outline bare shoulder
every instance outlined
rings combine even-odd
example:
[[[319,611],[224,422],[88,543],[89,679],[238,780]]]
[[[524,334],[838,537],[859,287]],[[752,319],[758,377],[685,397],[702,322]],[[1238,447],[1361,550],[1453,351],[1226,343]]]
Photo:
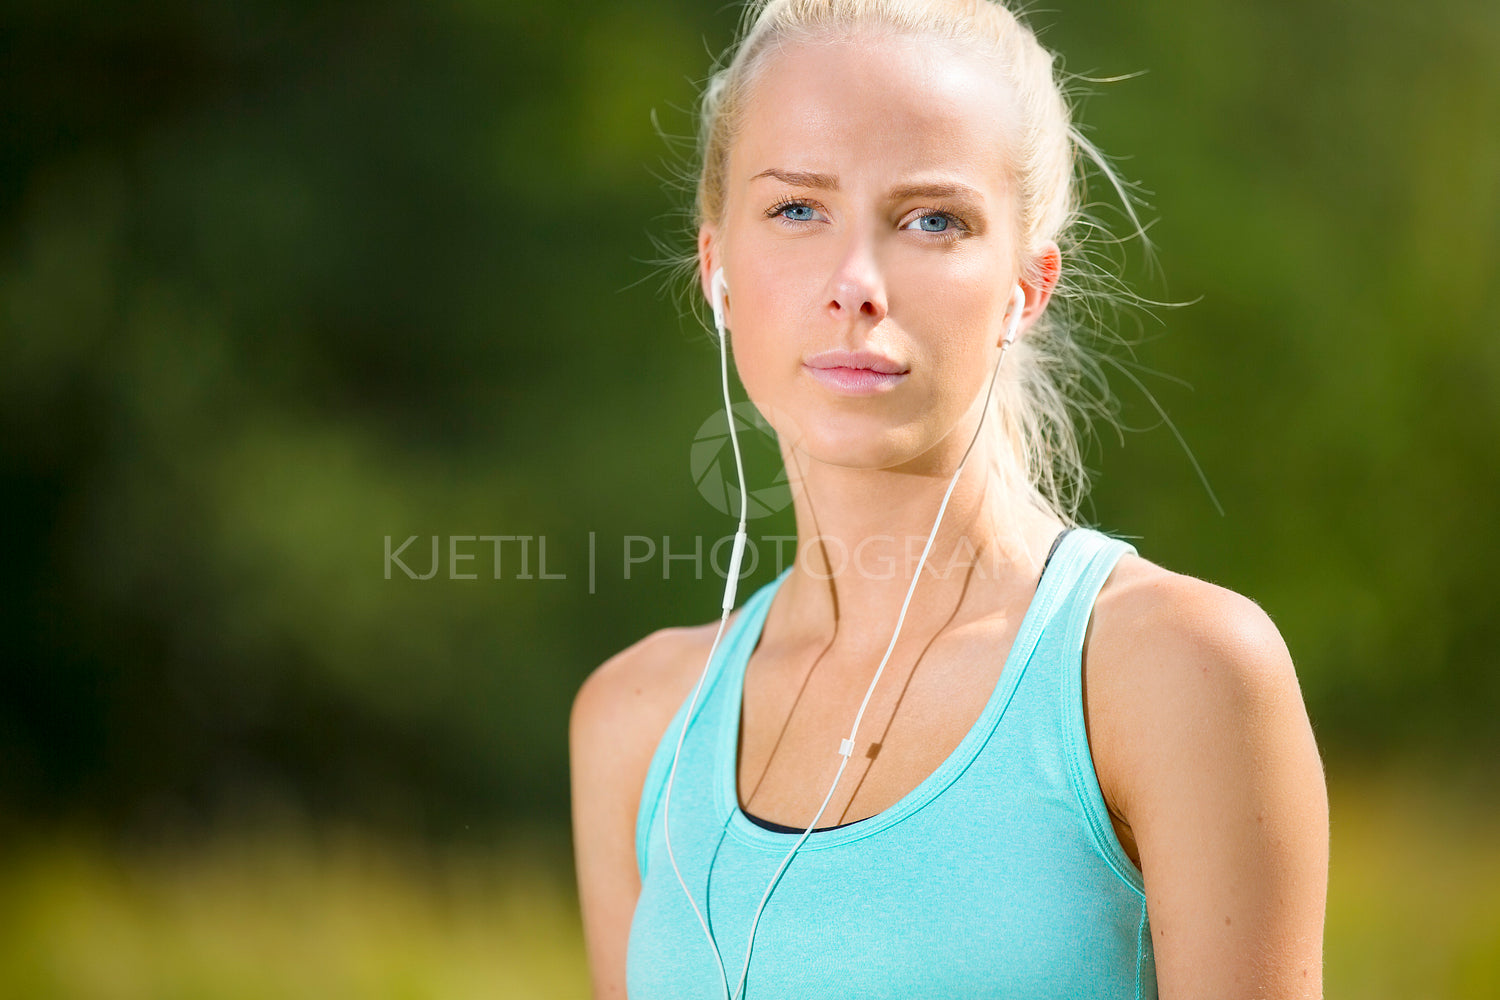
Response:
[[[636,816],[645,779],[655,749],[673,714],[689,693],[709,654],[718,622],[704,626],[666,629],[653,633],[609,659],[586,679],[575,699],[570,724],[570,743],[575,855],[585,940],[596,997],[623,997],[628,930],[640,887],[634,843]]]
[[[1090,729],[1101,777],[1123,798],[1138,783],[1142,769],[1178,749],[1195,734],[1230,734],[1274,722],[1307,722],[1291,655],[1272,620],[1254,601],[1224,588],[1165,569],[1138,557],[1128,556],[1122,560],[1097,600],[1087,646],[1085,669]]]
[[[1122,560],[1096,602],[1091,643],[1127,671],[1168,672],[1191,665],[1201,673],[1217,668],[1224,680],[1252,681],[1253,675],[1266,671],[1278,674],[1290,673],[1291,661],[1284,642],[1268,615],[1251,599],[1211,583],[1165,569],[1139,557],[1127,556]]]
[[[575,748],[579,740],[604,739],[624,750],[645,739],[653,746],[679,705],[689,694],[707,658],[719,623],[665,628],[648,635],[610,658],[587,677],[574,700],[571,723]]]
[[[1128,556],[1100,593],[1084,655],[1085,710],[1096,773],[1122,840],[1144,874],[1161,996],[1318,996],[1328,856],[1327,797],[1320,758],[1290,656],[1273,622],[1253,601],[1227,590]]]

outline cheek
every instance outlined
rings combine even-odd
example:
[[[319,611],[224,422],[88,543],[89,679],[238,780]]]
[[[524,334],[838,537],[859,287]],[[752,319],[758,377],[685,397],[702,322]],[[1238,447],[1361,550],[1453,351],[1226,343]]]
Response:
[[[819,254],[825,251],[814,239],[789,239],[776,241],[756,238],[759,234],[753,234],[739,240],[734,250],[726,253],[726,272],[731,284],[731,299],[738,290],[741,319],[773,318],[794,306],[805,307],[810,292],[824,283],[832,263]]]
[[[892,289],[892,316],[904,328],[921,334],[918,340],[929,354],[928,361],[943,369],[968,369],[977,364],[983,365],[1002,335],[1002,319],[1008,299],[1003,290],[1004,272],[981,260],[960,262],[945,260],[935,266],[910,268],[900,286]]]
[[[793,370],[800,366],[801,337],[807,326],[808,311],[817,304],[812,268],[795,266],[788,261],[790,254],[746,254],[726,262],[726,275],[730,275],[728,322],[735,364],[747,389],[754,390],[758,383],[778,369]]]

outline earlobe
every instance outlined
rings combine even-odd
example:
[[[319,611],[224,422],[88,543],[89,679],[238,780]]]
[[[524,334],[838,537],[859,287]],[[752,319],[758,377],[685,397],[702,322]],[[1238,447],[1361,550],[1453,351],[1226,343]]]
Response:
[[[728,285],[723,266],[719,261],[714,242],[714,231],[707,225],[700,229],[698,241],[698,258],[700,282],[704,294],[710,305],[715,331],[722,337],[726,329]]]

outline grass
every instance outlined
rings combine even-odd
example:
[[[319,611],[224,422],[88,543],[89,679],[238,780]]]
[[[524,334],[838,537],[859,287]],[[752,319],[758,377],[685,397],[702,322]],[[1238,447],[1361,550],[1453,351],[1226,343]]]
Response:
[[[1332,831],[1329,903],[1325,951],[1325,995],[1373,1000],[1492,1000],[1500,995],[1500,809],[1489,780],[1490,793],[1410,772],[1377,778],[1330,780]]]
[[[263,833],[253,838],[221,840],[170,853],[124,856],[77,839],[34,844],[9,859],[0,882],[0,996],[92,1000],[280,1000],[352,998],[383,1000],[575,997],[587,993],[576,902],[555,848],[512,846],[487,857],[470,854],[439,859],[351,834],[331,837]]]
[[[62,837],[11,848],[0,862],[0,996],[44,1000],[240,1000],[244,998],[355,998],[381,1000],[580,997],[587,992],[576,904],[556,842],[518,842],[489,853],[428,854],[354,834],[263,833],[141,853],[105,849],[87,839]],[[1336,778],[1332,783],[1333,845],[1326,955],[1326,991],[1329,998],[1480,1000],[1500,996],[1500,839],[1495,836],[1500,805],[1413,778]]]

